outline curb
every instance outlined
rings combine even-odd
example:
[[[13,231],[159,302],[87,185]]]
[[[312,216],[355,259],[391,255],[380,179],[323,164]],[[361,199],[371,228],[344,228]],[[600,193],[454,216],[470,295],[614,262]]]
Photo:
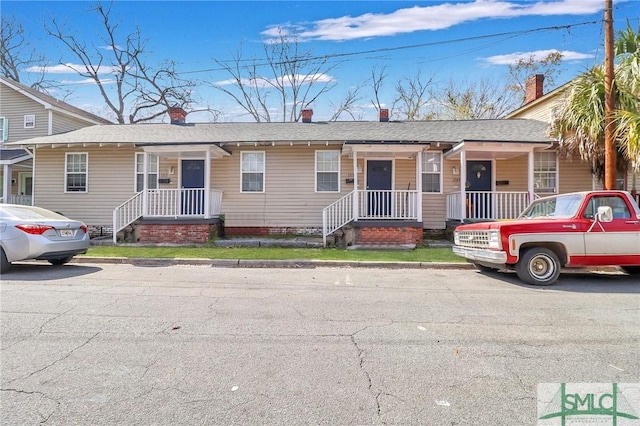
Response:
[[[365,261],[307,260],[265,260],[243,259],[200,259],[178,258],[137,258],[115,257],[97,257],[84,256],[74,257],[71,263],[129,264],[137,266],[165,266],[182,265],[207,266],[221,268],[254,268],[311,269],[321,267],[377,268],[388,269],[442,269],[446,270],[457,269],[474,269],[473,265],[469,263],[409,262],[389,262],[381,261],[377,262]]]

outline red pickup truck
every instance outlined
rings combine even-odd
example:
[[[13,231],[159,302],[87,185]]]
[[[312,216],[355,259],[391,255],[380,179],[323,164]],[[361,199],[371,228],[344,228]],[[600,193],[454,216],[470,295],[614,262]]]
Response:
[[[640,209],[629,193],[624,191],[591,191],[564,194],[537,199],[515,220],[507,221],[475,223],[457,226],[454,232],[454,253],[465,258],[479,269],[514,269],[521,280],[533,285],[550,285],[556,281],[563,267],[619,266],[622,270],[630,274],[640,274]]]

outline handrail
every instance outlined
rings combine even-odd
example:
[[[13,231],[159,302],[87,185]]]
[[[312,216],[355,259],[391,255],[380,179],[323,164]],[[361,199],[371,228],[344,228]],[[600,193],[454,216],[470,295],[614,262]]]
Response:
[[[354,190],[323,209],[322,214],[323,224],[322,228],[323,240],[323,245],[326,246],[327,236],[334,232],[354,219],[353,208],[353,197],[357,190]]]

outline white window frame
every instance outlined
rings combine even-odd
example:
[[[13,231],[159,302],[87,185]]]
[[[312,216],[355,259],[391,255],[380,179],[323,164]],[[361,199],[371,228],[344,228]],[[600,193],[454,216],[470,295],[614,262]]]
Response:
[[[88,193],[88,152],[70,152],[65,154],[64,182],[64,193]],[[85,174],[85,191],[69,191],[68,178],[70,174]],[[84,167],[85,168],[84,172],[80,171],[80,172],[75,171],[71,172],[68,171],[69,157],[73,155],[85,156]]]
[[[159,182],[159,156],[152,154],[147,154],[149,155],[147,167],[148,167],[147,173],[148,177],[148,189],[157,189]],[[143,188],[138,189],[138,176],[144,176],[144,170],[139,170],[138,168],[139,164],[144,169],[144,153],[135,153],[134,160],[134,192],[139,192],[143,190]],[[154,162],[152,157],[155,157],[155,171],[153,171]],[[151,180],[153,175],[155,175],[155,179]],[[140,156],[141,158],[140,163],[139,160]]]
[[[314,187],[316,193],[341,193],[341,184],[340,186],[341,178],[341,159],[340,150],[315,150],[315,172],[314,174],[315,178]],[[320,173],[327,173],[325,174],[334,173],[337,175],[337,189],[333,190],[318,190],[318,174]],[[318,165],[319,158],[317,157],[322,153],[332,153],[337,155],[337,170],[319,170]]]
[[[422,194],[443,194],[443,157],[442,152],[438,151],[425,151],[421,153],[422,169]],[[424,175],[438,175],[439,179],[439,191],[433,191],[427,190],[426,186],[424,183]],[[433,156],[438,158],[438,171],[429,171],[429,168],[427,166],[427,160],[429,156]]]
[[[556,151],[535,151],[534,154],[533,176],[534,182],[534,192],[537,194],[554,194],[559,192],[559,157]],[[542,160],[539,158],[543,155],[548,155],[551,154],[555,157],[555,170],[552,171],[539,169]],[[539,177],[544,176],[547,180],[552,173],[554,175],[555,185],[553,188],[547,187],[544,188],[536,187],[535,184]],[[551,164],[551,161],[545,160],[545,165]]]
[[[8,138],[8,119],[5,117],[0,117],[0,143],[6,141]]]
[[[34,114],[26,114],[28,115],[24,115],[24,128],[27,129],[34,129],[36,126],[36,115]]]
[[[266,189],[265,185],[266,181],[266,151],[240,151],[240,193],[265,193]],[[262,190],[258,191],[246,190],[243,189],[244,175],[247,174],[256,174],[258,173],[262,173]],[[261,170],[244,170],[244,159],[245,155],[253,155],[255,154],[262,154],[262,159]]]

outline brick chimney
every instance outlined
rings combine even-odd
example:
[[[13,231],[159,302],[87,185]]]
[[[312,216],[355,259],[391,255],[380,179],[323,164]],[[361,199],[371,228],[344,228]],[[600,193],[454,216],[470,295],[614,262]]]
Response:
[[[525,85],[526,96],[525,97],[525,104],[529,103],[543,96],[543,89],[544,75],[540,74],[536,74],[531,76],[527,78]]]
[[[389,109],[380,109],[379,114],[379,121],[382,122],[388,122],[389,120]]]
[[[168,108],[168,113],[170,117],[171,123],[172,124],[185,124],[186,120],[186,116],[187,114],[182,108],[175,106],[177,107],[172,107]]]
[[[302,112],[302,122],[305,123],[310,123],[312,120],[313,110],[311,109],[303,109]]]

